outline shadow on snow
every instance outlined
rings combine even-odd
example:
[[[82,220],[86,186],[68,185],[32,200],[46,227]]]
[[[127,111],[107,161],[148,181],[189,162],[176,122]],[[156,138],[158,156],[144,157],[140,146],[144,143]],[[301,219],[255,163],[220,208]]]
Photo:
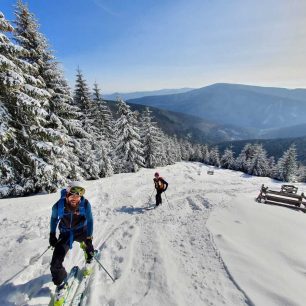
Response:
[[[51,274],[46,274],[38,277],[34,278],[23,284],[14,285],[11,281],[10,283],[2,284],[0,287],[0,305],[10,306],[15,305],[24,305],[26,296],[30,299],[34,297],[41,297],[50,296],[51,292],[50,288],[46,287],[42,288],[43,285],[51,281]]]
[[[155,208],[155,205],[156,204],[145,207],[140,207],[126,206],[122,206],[122,207],[115,210],[116,211],[121,213],[134,214],[142,214],[149,210],[151,210]]]

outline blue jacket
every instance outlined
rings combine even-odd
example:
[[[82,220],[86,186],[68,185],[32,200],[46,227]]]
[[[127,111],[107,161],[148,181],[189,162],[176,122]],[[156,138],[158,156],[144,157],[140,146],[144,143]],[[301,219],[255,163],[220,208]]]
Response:
[[[52,208],[52,212],[50,222],[50,233],[55,233],[59,222],[59,229],[60,233],[70,233],[70,249],[72,246],[74,232],[81,230],[86,230],[88,237],[93,235],[93,218],[91,210],[91,206],[88,200],[82,197],[80,203],[75,211],[70,210],[66,202],[66,200],[63,196],[58,202],[54,204]]]

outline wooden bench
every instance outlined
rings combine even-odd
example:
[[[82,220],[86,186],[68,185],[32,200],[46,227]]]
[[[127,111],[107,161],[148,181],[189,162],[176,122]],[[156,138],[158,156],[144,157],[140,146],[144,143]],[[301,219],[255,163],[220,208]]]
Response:
[[[306,198],[304,194],[305,193],[297,194],[298,188],[292,185],[282,185],[280,191],[271,190],[263,185],[261,186],[261,190],[256,200],[256,201],[261,203],[263,199],[265,204],[270,204],[275,205],[282,206],[306,212]],[[301,207],[302,204],[305,207]]]
[[[282,185],[281,187],[281,191],[283,192],[296,194],[298,190],[298,188],[293,185]]]
[[[214,170],[208,170],[207,173],[209,175],[213,175],[214,174]]]

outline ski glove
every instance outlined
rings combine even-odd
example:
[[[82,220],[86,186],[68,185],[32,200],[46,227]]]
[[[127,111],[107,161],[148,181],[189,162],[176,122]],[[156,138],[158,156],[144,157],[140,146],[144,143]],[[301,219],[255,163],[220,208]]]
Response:
[[[49,240],[49,242],[50,246],[55,247],[58,241],[58,240],[55,233],[50,233]]]

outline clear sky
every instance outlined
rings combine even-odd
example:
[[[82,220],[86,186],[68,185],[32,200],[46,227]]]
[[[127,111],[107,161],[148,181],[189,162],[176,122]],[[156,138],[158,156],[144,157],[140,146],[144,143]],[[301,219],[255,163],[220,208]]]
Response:
[[[67,79],[73,85],[78,64],[90,85],[96,80],[104,93],[118,91],[123,92],[169,88],[193,87],[197,88],[219,82],[249,84],[292,88],[301,87],[306,88],[306,0],[300,0],[27,0],[28,6],[38,19],[41,26],[40,30],[45,34],[55,52],[57,59],[62,62]],[[15,19],[13,13],[15,0],[0,0],[0,8],[9,20]]]

